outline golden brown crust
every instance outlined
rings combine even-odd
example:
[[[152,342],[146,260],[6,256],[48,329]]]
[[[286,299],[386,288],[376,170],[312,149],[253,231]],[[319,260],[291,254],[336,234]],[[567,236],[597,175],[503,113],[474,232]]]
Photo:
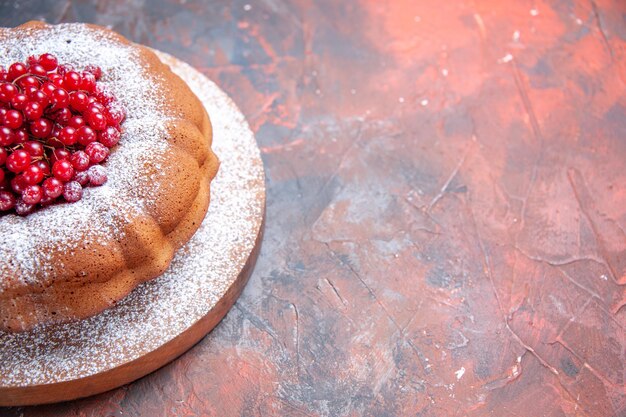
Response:
[[[151,50],[136,44],[140,64],[155,76],[165,97],[166,112],[173,117],[166,125],[166,140],[170,145],[161,159],[170,162],[159,166],[158,170],[165,170],[168,180],[149,190],[152,194],[144,213],[134,213],[130,219],[120,215],[117,220],[124,219],[123,229],[124,241],[114,241],[108,236],[78,246],[78,253],[61,252],[50,246],[50,261],[45,264],[46,272],[55,278],[46,282],[36,280],[29,285],[13,285],[0,292],[0,331],[23,331],[41,323],[60,322],[88,317],[112,305],[124,297],[138,285],[163,273],[168,266],[176,250],[190,238],[200,225],[208,209],[210,182],[215,176],[220,162],[210,148],[212,136],[211,124],[202,104],[184,82],[164,65]],[[126,39],[99,26],[87,25],[91,30],[99,32],[123,45],[131,45]],[[29,22],[15,29],[23,33],[45,29],[49,26],[40,22]],[[0,42],[11,30],[0,30]],[[146,167],[148,177],[158,167]],[[14,274],[27,273],[16,268]],[[82,237],[77,233],[76,240]],[[138,197],[142,197],[140,189]]]

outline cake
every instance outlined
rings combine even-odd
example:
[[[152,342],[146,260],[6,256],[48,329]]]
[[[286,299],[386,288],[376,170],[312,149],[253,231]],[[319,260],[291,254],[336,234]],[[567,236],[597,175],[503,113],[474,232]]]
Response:
[[[49,25],[39,22],[30,22],[16,28],[0,28],[0,66],[5,67],[14,62],[25,62],[29,57],[49,53],[79,71],[93,65],[103,70],[98,85],[113,96],[126,115],[120,140],[103,164],[107,171],[108,180],[98,187],[86,187],[80,200],[49,205],[24,216],[11,213],[0,215],[0,331],[26,331],[36,326],[82,319],[96,314],[114,305],[140,284],[163,273],[177,250],[190,238],[200,225],[208,209],[210,184],[217,172],[218,162],[210,147],[212,136],[210,121],[202,105],[184,82],[177,76],[148,48],[132,43],[108,29],[88,24]]]

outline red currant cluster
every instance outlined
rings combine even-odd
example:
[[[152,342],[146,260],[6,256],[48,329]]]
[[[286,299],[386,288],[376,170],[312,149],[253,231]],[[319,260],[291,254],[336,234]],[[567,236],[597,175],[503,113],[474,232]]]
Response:
[[[66,65],[59,65],[56,56],[49,54],[44,54],[38,57],[30,56],[26,63],[16,62],[7,69],[0,66],[0,215],[15,210],[16,214],[25,215],[31,212],[38,206],[43,206],[62,200],[74,202],[82,198],[83,186],[91,185],[95,186],[102,185],[107,179],[106,169],[101,164],[108,156],[111,148],[117,144],[121,135],[120,125],[126,116],[120,107],[114,105],[115,98],[100,89],[97,82],[102,75],[101,68],[89,65],[81,73]]]

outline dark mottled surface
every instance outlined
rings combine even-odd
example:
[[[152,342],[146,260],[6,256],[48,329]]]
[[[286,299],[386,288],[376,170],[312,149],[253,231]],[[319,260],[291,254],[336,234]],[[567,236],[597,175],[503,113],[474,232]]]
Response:
[[[128,37],[186,60],[216,81],[239,104],[257,135],[266,167],[268,191],[267,224],[261,255],[247,289],[223,322],[205,339],[177,361],[131,385],[92,398],[46,407],[0,409],[0,414],[10,416],[266,416],[626,416],[626,162],[626,3],[618,0],[514,1],[297,1],[265,0],[261,1],[147,1],[1,2],[0,25],[11,26],[36,17],[52,22],[87,21],[110,26]]]

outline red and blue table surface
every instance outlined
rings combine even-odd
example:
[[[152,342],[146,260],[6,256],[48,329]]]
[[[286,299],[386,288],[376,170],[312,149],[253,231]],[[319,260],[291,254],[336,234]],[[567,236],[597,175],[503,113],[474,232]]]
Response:
[[[617,0],[525,1],[303,1],[235,1],[81,1],[4,3],[0,7],[0,26],[14,26],[37,17],[51,23],[80,21],[109,26],[132,40],[169,53],[195,66],[228,93],[242,110],[256,136],[265,166],[267,193],[265,234],[257,264],[241,297],[219,325],[185,355],[139,381],[94,397],[50,406],[0,409],[5,416],[232,416],[618,416],[626,414],[626,48],[626,3]]]

